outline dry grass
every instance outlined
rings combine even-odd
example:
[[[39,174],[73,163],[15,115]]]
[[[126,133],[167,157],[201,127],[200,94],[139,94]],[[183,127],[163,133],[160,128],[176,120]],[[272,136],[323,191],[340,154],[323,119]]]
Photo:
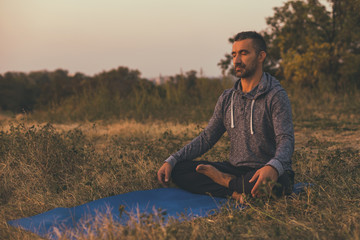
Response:
[[[198,134],[206,124],[191,124],[187,125],[160,122],[142,123],[131,121],[84,123],[61,125],[37,124],[26,119],[5,119],[0,123],[0,239],[37,239],[37,236],[6,225],[7,220],[34,215],[58,207],[70,207],[100,198],[132,191],[150,189],[160,187],[156,180],[155,175],[163,160]],[[360,138],[359,117],[345,120],[327,119],[296,122],[296,149],[293,159],[297,182],[311,182],[316,185],[298,196],[283,198],[276,200],[266,199],[249,202],[250,207],[244,211],[238,211],[225,206],[218,215],[182,222],[174,221],[164,225],[155,215],[145,216],[141,221],[122,226],[112,221],[110,216],[96,220],[96,231],[86,236],[73,232],[67,234],[76,234],[77,239],[244,239],[359,239],[360,231],[360,153],[359,143]],[[227,138],[225,136],[203,159],[217,161],[226,159],[228,152]],[[58,235],[65,240],[69,235]]]

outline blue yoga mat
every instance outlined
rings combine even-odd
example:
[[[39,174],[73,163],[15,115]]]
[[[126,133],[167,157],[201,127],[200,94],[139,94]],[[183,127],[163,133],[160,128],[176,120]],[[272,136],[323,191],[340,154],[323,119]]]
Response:
[[[81,205],[69,208],[57,208],[41,214],[7,222],[12,226],[28,230],[43,237],[47,237],[51,239],[56,239],[53,229],[74,229],[83,219],[90,219],[100,214],[111,214],[113,220],[125,225],[129,219],[128,214],[121,214],[119,208],[122,205],[122,211],[127,212],[153,213],[160,209],[166,212],[164,216],[165,220],[171,217],[178,219],[183,218],[204,217],[216,212],[228,199],[219,198],[190,193],[181,189],[173,188],[162,188],[150,190],[130,192],[97,200]],[[298,193],[309,184],[299,183],[294,186],[294,193]]]

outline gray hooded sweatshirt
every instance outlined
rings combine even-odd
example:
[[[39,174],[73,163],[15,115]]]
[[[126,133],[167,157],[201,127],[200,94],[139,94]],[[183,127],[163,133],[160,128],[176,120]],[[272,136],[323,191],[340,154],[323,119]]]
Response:
[[[292,119],[290,102],[286,93],[277,80],[268,73],[264,73],[259,83],[253,90],[248,93],[243,93],[241,87],[240,78],[235,84],[233,88],[225,90],[218,100],[212,117],[203,132],[180,150],[165,160],[173,166],[180,161],[192,160],[200,156],[206,152],[218,141],[225,131],[227,131],[230,139],[230,151],[229,162],[236,167],[244,166],[258,168],[269,165],[275,168],[280,176],[287,170],[292,170],[291,165],[291,159],[294,149],[294,132]]]

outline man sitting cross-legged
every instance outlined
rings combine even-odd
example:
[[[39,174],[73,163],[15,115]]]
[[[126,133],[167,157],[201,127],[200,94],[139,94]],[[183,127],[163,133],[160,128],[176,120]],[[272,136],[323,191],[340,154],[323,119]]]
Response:
[[[167,159],[158,172],[158,180],[165,185],[172,179],[175,184],[184,189],[194,193],[207,194],[218,197],[230,196],[242,202],[242,194],[250,194],[255,197],[259,195],[259,188],[267,180],[279,183],[273,190],[278,194],[291,194],[294,180],[294,173],[291,166],[291,158],[294,148],[294,133],[289,99],[285,91],[277,80],[269,74],[263,72],[263,63],[266,57],[266,45],[262,36],[255,32],[241,32],[235,36],[232,50],[233,62],[238,79],[232,89],[225,90],[218,100],[212,117],[203,132],[180,150]],[[230,152],[229,161],[220,162],[192,161],[206,152],[218,141],[226,130],[230,139]]]

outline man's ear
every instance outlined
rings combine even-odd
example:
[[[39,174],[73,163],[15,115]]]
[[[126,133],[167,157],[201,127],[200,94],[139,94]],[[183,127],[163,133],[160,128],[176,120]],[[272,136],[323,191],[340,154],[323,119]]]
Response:
[[[265,60],[267,55],[265,51],[260,51],[259,55],[258,53],[258,58],[259,62],[263,63]]]

